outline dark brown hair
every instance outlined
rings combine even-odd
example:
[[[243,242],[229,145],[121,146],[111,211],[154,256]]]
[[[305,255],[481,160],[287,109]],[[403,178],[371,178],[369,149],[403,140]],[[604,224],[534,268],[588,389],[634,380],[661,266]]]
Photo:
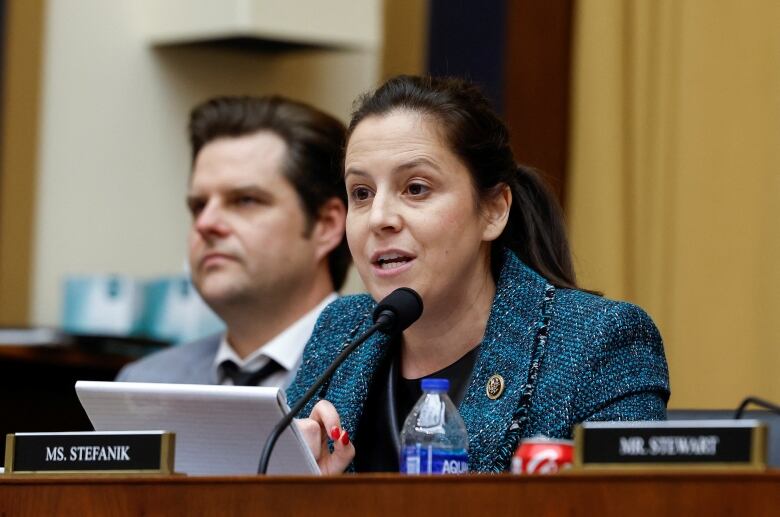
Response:
[[[577,288],[562,212],[556,200],[535,170],[517,164],[510,148],[508,130],[492,109],[489,102],[476,86],[464,80],[453,78],[399,76],[390,79],[377,89],[364,95],[357,100],[347,132],[347,140],[358,124],[367,117],[381,115],[397,110],[407,110],[429,116],[437,120],[451,151],[461,159],[468,169],[480,199],[495,195],[500,185],[508,185],[512,193],[512,204],[507,225],[500,237],[491,246],[491,257],[494,276],[497,272],[503,248],[509,248],[527,265],[558,287]]]
[[[243,96],[214,98],[195,107],[191,112],[188,129],[192,150],[192,164],[200,151],[210,141],[223,137],[238,137],[269,130],[286,142],[287,151],[284,167],[284,174],[297,191],[306,215],[308,228],[312,227],[322,206],[331,198],[337,198],[346,204],[346,195],[342,171],[344,156],[345,126],[333,117],[306,104],[277,96],[260,97]],[[334,287],[338,291],[343,285],[351,259],[344,235],[339,245],[328,256],[329,269]]]

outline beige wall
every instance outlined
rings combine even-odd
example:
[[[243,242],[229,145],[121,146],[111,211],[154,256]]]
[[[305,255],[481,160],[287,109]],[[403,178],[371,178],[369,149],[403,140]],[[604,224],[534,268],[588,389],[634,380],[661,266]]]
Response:
[[[185,258],[185,237],[188,220],[183,203],[189,164],[185,127],[188,111],[193,104],[213,95],[281,93],[315,104],[346,120],[355,95],[375,85],[379,71],[379,49],[357,50],[313,50],[266,53],[199,47],[149,48],[143,37],[143,3],[132,0],[50,0],[46,6],[42,95],[32,277],[31,324],[56,324],[60,316],[60,284],[65,274],[115,272],[144,276],[180,272]]]
[[[744,396],[752,394],[780,401],[780,214],[780,3],[774,0],[638,0],[577,3],[570,192],[568,212],[578,269],[584,284],[605,290],[608,296],[631,300],[643,306],[656,321],[664,338],[671,373],[672,407],[735,407]]]

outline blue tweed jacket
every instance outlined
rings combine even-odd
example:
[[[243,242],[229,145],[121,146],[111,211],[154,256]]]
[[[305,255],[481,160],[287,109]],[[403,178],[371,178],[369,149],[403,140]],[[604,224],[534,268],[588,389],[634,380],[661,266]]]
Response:
[[[558,438],[570,438],[574,424],[587,420],[665,420],[665,409],[669,394],[668,371],[660,335],[650,318],[639,307],[623,302],[617,302],[575,290],[555,288],[507,250],[484,337],[480,347],[469,386],[459,408],[469,434],[469,467],[471,471],[502,472],[508,468],[512,454],[521,438],[542,435]],[[374,302],[367,294],[342,298],[328,306],[320,317],[304,353],[301,368],[287,393],[291,406],[336,357],[344,345],[370,327]],[[378,333],[363,344],[338,368],[319,395],[334,404],[356,447],[372,442],[357,428],[374,373],[388,351],[390,338]],[[493,374],[499,374],[505,379],[505,390],[497,400],[491,400],[486,393],[486,383]],[[315,399],[302,411],[305,416],[312,409]]]

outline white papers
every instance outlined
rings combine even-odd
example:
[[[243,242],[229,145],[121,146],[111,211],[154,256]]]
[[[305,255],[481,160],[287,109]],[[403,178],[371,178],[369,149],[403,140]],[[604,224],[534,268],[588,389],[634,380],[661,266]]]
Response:
[[[193,475],[223,475],[256,474],[263,445],[270,431],[288,410],[283,391],[276,388],[171,384],[77,381],[76,392],[96,431],[165,430],[175,432],[175,471]],[[268,470],[268,474],[320,474],[315,459],[299,434],[294,422],[280,437],[272,454]]]

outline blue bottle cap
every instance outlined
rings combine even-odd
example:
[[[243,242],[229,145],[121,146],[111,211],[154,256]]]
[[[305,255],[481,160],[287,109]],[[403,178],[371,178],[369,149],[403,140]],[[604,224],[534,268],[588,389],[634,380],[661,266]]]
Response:
[[[421,387],[423,391],[440,391],[447,392],[449,388],[449,380],[441,378],[424,378],[421,382]]]

